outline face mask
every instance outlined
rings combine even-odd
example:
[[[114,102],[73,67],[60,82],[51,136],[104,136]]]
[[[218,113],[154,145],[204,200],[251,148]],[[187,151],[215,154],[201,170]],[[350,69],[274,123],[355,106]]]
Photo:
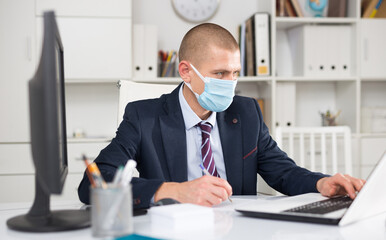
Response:
[[[229,107],[233,100],[235,89],[238,80],[224,80],[206,77],[204,78],[192,64],[190,64],[193,69],[200,78],[204,82],[205,86],[204,92],[200,96],[192,90],[190,83],[185,83],[191,90],[195,95],[199,103],[204,109],[215,112],[221,112],[225,110]]]

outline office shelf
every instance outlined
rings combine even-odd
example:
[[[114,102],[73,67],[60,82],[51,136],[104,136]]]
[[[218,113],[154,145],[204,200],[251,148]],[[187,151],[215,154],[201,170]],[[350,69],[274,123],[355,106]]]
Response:
[[[276,79],[279,83],[280,81],[285,82],[330,82],[341,82],[339,81],[345,82],[356,81],[357,79],[357,77],[349,77],[333,76],[319,77],[321,76],[314,77],[294,76],[287,76],[289,77],[283,76],[279,76],[281,77],[276,77]]]
[[[113,137],[96,137],[94,138],[91,137],[87,138],[67,138],[67,142],[70,143],[102,143],[109,142],[111,141]]]
[[[154,79],[141,79],[133,78],[132,80],[136,82],[149,83],[159,83],[163,84],[172,83],[179,83],[183,81],[181,78],[177,77],[158,77]],[[243,77],[240,77],[238,78],[238,82],[267,82],[272,80],[272,77],[270,76],[265,77],[255,76],[247,76]]]
[[[299,17],[275,17],[275,18],[277,29],[288,29],[299,26],[309,24],[329,24],[333,25],[346,24],[353,24],[355,23],[359,20],[355,18],[319,18]]]
[[[66,79],[65,82],[66,85],[75,84],[114,84],[118,82],[120,80],[118,79]]]

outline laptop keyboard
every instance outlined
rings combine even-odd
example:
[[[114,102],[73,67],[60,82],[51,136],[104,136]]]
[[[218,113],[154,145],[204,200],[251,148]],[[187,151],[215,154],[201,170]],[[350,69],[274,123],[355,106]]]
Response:
[[[347,196],[340,196],[342,197],[337,197],[324,200],[315,202],[297,207],[286,210],[283,212],[292,212],[303,213],[324,214],[328,213],[345,208],[348,208],[351,204],[353,200],[351,199]]]

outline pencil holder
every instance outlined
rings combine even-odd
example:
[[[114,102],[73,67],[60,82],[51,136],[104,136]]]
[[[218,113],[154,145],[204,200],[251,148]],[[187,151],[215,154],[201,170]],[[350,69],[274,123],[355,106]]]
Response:
[[[158,75],[160,77],[176,77],[176,61],[169,61],[171,62],[165,61],[159,61],[158,64],[159,64],[158,69],[159,70]]]
[[[107,189],[99,188],[91,188],[91,213],[92,235],[95,237],[117,237],[127,235],[133,233],[132,195],[131,185],[124,187],[115,187],[110,185]]]

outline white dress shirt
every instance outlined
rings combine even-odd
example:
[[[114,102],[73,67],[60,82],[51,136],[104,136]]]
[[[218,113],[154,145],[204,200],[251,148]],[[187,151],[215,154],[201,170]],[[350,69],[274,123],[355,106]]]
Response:
[[[185,125],[186,136],[187,150],[188,181],[193,180],[202,176],[202,172],[199,166],[202,162],[202,158],[200,149],[202,142],[201,129],[197,125],[198,123],[203,122],[209,122],[213,127],[211,132],[210,141],[212,152],[214,158],[215,164],[217,171],[221,178],[226,179],[226,174],[224,161],[218,126],[216,123],[216,112],[212,112],[212,113],[207,120],[201,120],[194,112],[190,107],[185,98],[182,90],[184,85],[181,85],[179,92],[179,100]]]

